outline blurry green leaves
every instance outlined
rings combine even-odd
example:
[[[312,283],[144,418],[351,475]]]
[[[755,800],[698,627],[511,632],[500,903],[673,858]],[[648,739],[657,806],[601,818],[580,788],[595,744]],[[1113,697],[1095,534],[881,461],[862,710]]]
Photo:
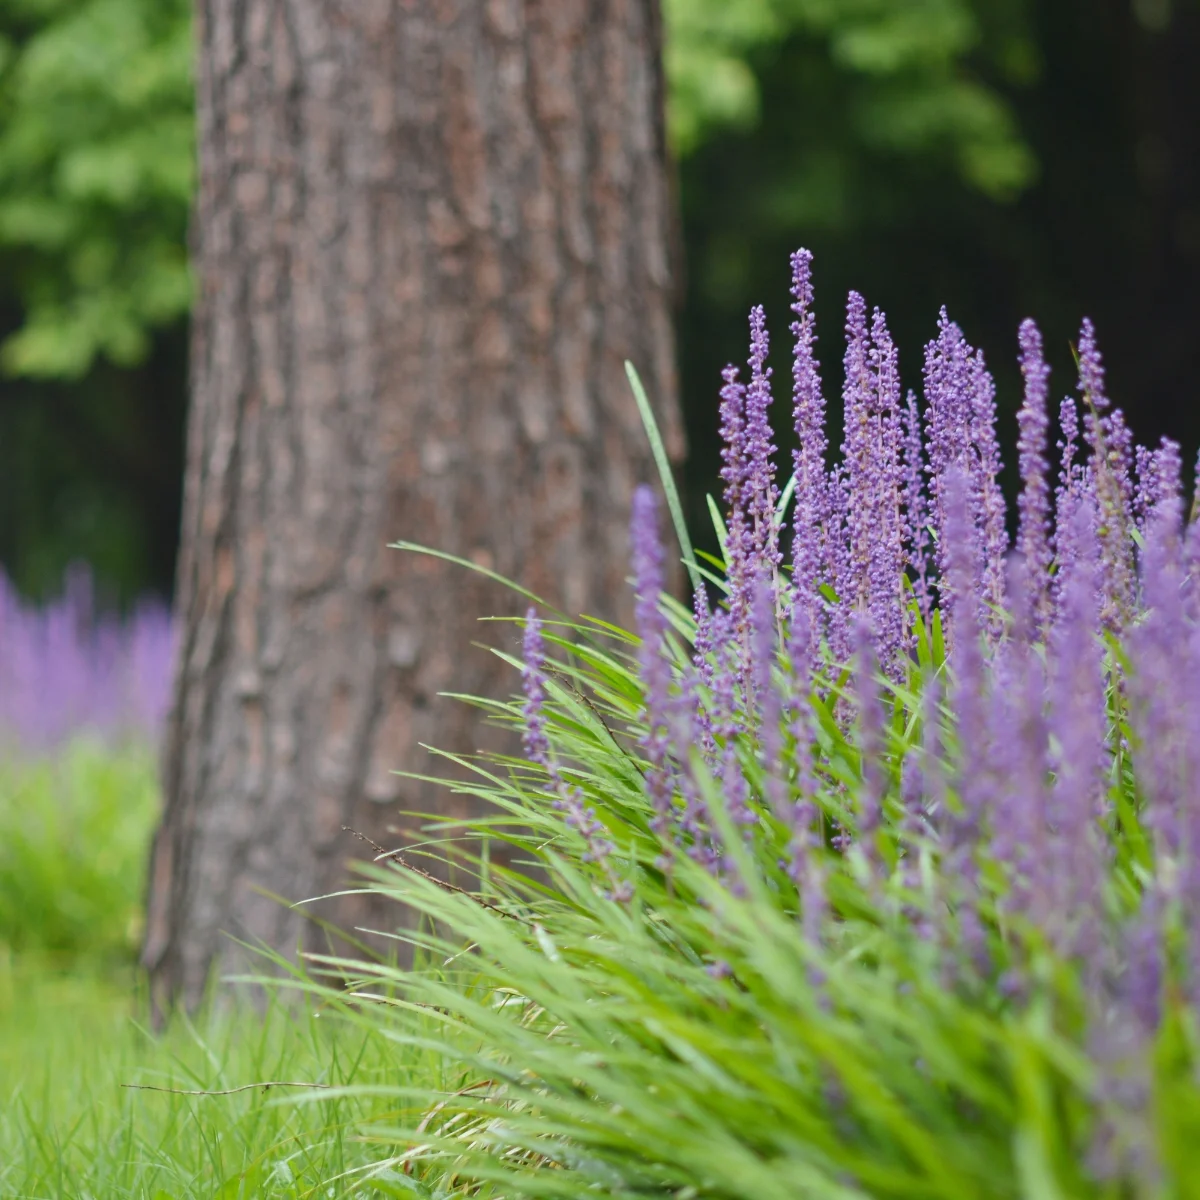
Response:
[[[982,60],[1008,81],[1028,80],[1037,62],[1021,26],[1018,0],[997,5],[980,0],[921,0],[905,5],[879,0],[663,0],[668,31],[666,62],[670,91],[670,130],[675,151],[684,157],[720,128],[753,125],[759,113],[760,97],[752,60],[798,38],[814,43],[842,82],[836,90],[846,100],[853,141],[844,148],[848,156],[859,146],[909,157],[950,151],[965,182],[994,199],[1009,199],[1032,181],[1037,166],[1005,99],[976,72]],[[795,121],[825,120],[827,113],[797,111]],[[1002,8],[1000,28],[992,30],[996,7]]]
[[[696,148],[713,128],[752,125],[758,114],[758,84],[746,57],[756,48],[779,41],[789,30],[780,12],[781,0],[663,0],[667,34],[664,55],[669,91],[669,121],[672,144],[681,156]]]
[[[186,226],[193,179],[193,113],[191,21],[189,0],[0,0],[0,257],[26,321],[0,348],[0,364],[8,373],[65,378],[81,378],[98,358],[129,366],[145,358],[152,329],[178,320],[190,306],[191,290],[186,251]]]

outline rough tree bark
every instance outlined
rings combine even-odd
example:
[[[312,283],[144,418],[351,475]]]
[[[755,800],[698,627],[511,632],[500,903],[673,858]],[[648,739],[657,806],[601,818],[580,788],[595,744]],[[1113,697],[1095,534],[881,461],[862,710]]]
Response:
[[[516,681],[492,656],[469,646],[489,633],[478,617],[519,610],[515,597],[456,567],[385,548],[407,538],[484,563],[570,610],[623,616],[627,515],[633,486],[653,473],[621,360],[640,364],[676,454],[683,448],[675,398],[658,0],[198,0],[200,185],[195,222],[198,289],[178,605],[181,644],[164,767],[166,810],[152,853],[144,954],[157,1004],[198,1001],[212,968],[231,964],[228,932],[291,952],[301,940],[301,920],[264,892],[299,900],[336,889],[356,848],[341,828],[350,825],[386,841],[403,808],[448,811],[445,791],[413,786],[391,772],[433,767],[418,742],[468,751],[486,742],[478,716],[437,693],[509,694]],[[325,911],[346,926],[363,918],[350,900]]]

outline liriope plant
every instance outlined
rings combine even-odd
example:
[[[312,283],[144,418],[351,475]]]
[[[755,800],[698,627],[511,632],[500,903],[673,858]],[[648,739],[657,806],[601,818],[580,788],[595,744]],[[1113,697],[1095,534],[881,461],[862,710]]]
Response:
[[[1048,465],[1048,375],[1036,326],[1022,325],[1018,532],[1010,548],[995,429],[995,389],[983,359],[944,312],[924,358],[923,401],[903,393],[885,317],[852,293],[847,311],[842,457],[829,465],[808,253],[793,256],[793,406],[798,445],[785,489],[776,487],[766,318],[753,310],[748,379],[729,367],[720,393],[725,511],[717,514],[720,559],[680,547],[696,589],[691,609],[664,593],[665,560],[654,492],[637,492],[631,526],[637,628],[628,631],[534,607],[525,615],[520,694],[506,702],[475,700],[522,736],[523,756],[456,760],[494,813],[473,832],[512,844],[511,868],[488,870],[477,892],[450,890],[397,854],[370,869],[368,885],[427,918],[405,935],[438,970],[326,959],[323,967],[355,980],[326,998],[398,1043],[417,1043],[458,1064],[460,1088],[420,1098],[422,1118],[371,1131],[383,1148],[374,1179],[425,1194],[777,1197],[1038,1197],[1200,1195],[1200,1095],[1196,1071],[1200,960],[1200,526],[1185,521],[1178,447],[1134,448],[1123,415],[1109,404],[1093,329],[1085,321],[1078,344],[1079,400],[1063,401],[1058,471]]]

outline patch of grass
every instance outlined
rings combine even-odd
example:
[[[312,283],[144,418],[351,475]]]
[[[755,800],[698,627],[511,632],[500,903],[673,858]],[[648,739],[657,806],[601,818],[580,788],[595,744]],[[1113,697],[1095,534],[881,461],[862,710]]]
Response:
[[[59,956],[63,962],[85,959],[94,962],[132,959],[140,936],[146,851],[159,806],[153,756],[147,747],[133,745],[114,751],[95,741],[79,739],[58,750],[53,758],[0,757],[0,947]]]
[[[400,1098],[417,1085],[424,1092],[441,1087],[442,1070],[434,1056],[358,1029],[290,992],[288,1003],[181,1020],[159,1036],[148,1030],[143,980],[133,964],[141,928],[144,864],[158,805],[153,756],[135,745],[115,751],[82,739],[60,750],[54,760],[0,760],[0,1197],[80,1197],[161,1200],[412,1195],[411,1180],[394,1166],[395,1149],[364,1144],[359,1133],[367,1125],[411,1124],[417,1118]],[[273,1080],[316,1087],[237,1090],[225,1095],[184,1095],[187,1090],[217,1092]],[[354,1085],[354,1097],[336,1090]]]
[[[357,1134],[365,1124],[391,1123],[405,1116],[395,1097],[416,1081],[427,1088],[437,1078],[435,1065],[419,1052],[400,1054],[388,1042],[331,1020],[317,1008],[299,1010],[272,1005],[263,1013],[240,1013],[179,1024],[155,1038],[136,1017],[139,1007],[133,977],[55,968],[42,958],[9,954],[0,960],[0,1195],[8,1197],[78,1196],[164,1200],[411,1194],[405,1175],[380,1160],[380,1146],[367,1147]],[[308,1082],[322,1087],[255,1089],[203,1096],[134,1089],[123,1085],[217,1091],[265,1081]],[[351,1084],[360,1090],[353,1098],[335,1090]]]

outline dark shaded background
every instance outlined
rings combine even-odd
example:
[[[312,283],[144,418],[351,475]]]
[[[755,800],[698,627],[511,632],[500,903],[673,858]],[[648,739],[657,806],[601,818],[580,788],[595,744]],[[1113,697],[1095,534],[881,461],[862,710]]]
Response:
[[[1200,441],[1200,4],[1195,0],[976,0],[981,38],[959,67],[1006,99],[1037,168],[1029,186],[1009,191],[972,185],[952,147],[934,137],[917,153],[871,137],[861,78],[831,56],[828,40],[810,31],[752,47],[745,53],[762,97],[756,123],[712,133],[679,166],[687,273],[679,324],[684,403],[692,448],[685,476],[694,527],[707,529],[703,495],[717,486],[716,395],[720,367],[745,356],[745,311],[754,302],[765,302],[775,339],[780,445],[788,449],[788,252],[801,244],[814,249],[824,379],[836,420],[841,372],[841,307],[851,286],[888,312],[907,385],[919,387],[921,355],[942,304],[986,353],[999,383],[1002,441],[1011,446],[1019,385],[1015,362],[1017,324],[1032,315],[1043,327],[1059,396],[1073,388],[1070,345],[1084,313],[1095,320],[1109,367],[1110,391],[1143,442],[1174,435],[1192,460]],[[144,590],[170,592],[177,536],[186,384],[186,322],[160,326],[139,366],[118,368],[101,356],[82,377],[52,382],[10,377],[0,380],[0,563],[28,594],[56,591],[67,561],[89,559],[111,597],[126,602]],[[0,337],[22,324],[21,257],[6,253],[0,278]],[[887,91],[869,95],[883,121],[889,116]]]

